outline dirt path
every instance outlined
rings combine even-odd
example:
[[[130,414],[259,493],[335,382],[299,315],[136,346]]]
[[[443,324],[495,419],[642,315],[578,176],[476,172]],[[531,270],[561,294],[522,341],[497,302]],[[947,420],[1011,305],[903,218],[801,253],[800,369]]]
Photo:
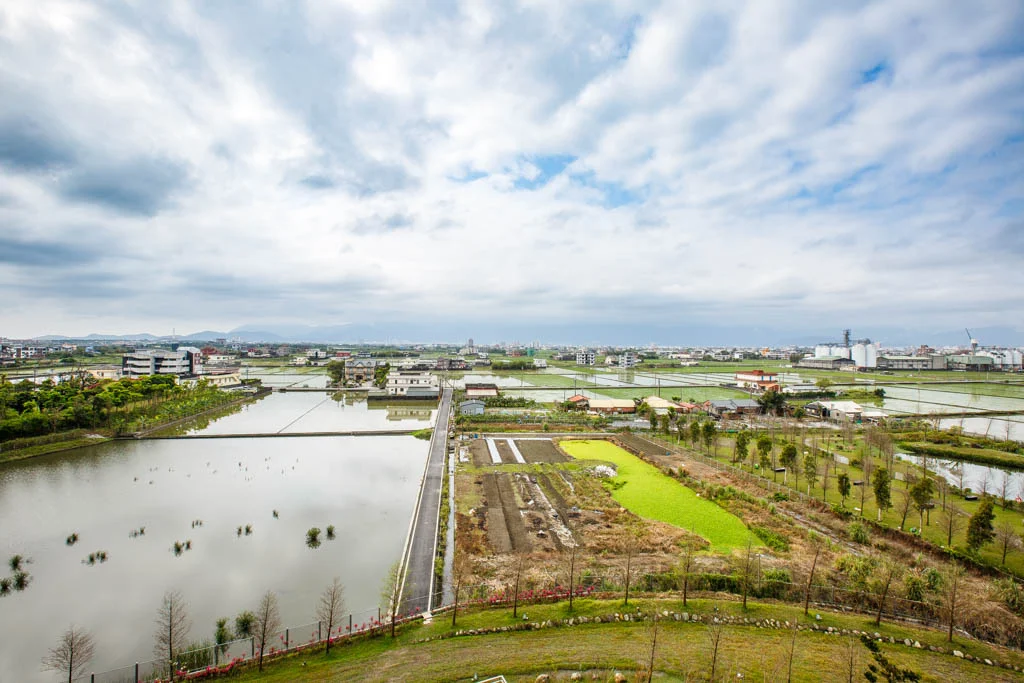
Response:
[[[512,544],[498,488],[495,474],[484,474],[483,479],[483,489],[486,506],[487,540],[496,553],[501,553],[511,552]]]

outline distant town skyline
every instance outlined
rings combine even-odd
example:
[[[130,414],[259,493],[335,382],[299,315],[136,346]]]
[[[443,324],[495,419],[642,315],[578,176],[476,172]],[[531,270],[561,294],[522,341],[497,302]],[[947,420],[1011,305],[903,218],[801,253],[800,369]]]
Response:
[[[594,327],[568,324],[562,326],[530,329],[498,328],[451,321],[444,328],[455,336],[445,337],[431,336],[431,326],[349,325],[345,326],[251,325],[229,330],[175,331],[164,334],[142,331],[122,334],[93,332],[77,335],[39,335],[27,338],[43,340],[77,339],[159,341],[177,341],[186,344],[193,340],[211,341],[220,338],[248,343],[371,344],[464,344],[471,338],[477,346],[501,344],[564,346],[641,347],[652,345],[667,347],[731,347],[754,348],[767,346],[778,348],[790,346],[811,347],[822,344],[843,345],[843,329],[823,330],[819,333],[799,334],[782,329],[748,328],[706,328],[662,326],[656,329],[631,329],[621,326]],[[885,347],[908,347],[922,345],[969,348],[972,336],[984,347],[1024,347],[1020,330],[1007,327],[975,328],[968,338],[966,330],[936,330],[922,335],[915,330],[877,327],[851,331],[851,344],[866,338]],[[11,338],[0,330],[0,339]]]
[[[887,343],[935,343],[965,328],[993,331],[981,343],[1024,344],[1024,5],[1017,0],[857,1],[474,3],[335,2],[229,5],[196,2],[115,4],[44,0],[6,4],[0,15],[0,336],[154,333],[347,325],[362,339],[536,339],[576,343],[808,344],[833,338],[843,327]]]

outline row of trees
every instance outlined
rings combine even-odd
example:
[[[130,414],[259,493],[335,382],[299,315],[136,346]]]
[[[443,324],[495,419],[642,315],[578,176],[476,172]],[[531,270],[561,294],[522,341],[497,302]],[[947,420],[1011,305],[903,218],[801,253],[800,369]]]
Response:
[[[211,656],[207,644],[188,641],[192,624],[185,599],[179,591],[168,591],[163,597],[157,613],[154,652],[160,668],[165,668],[172,682],[179,673],[179,669],[210,660]],[[264,656],[269,650],[272,639],[281,629],[281,618],[276,594],[268,590],[261,598],[254,611],[243,611],[234,620],[234,631],[229,627],[227,618],[217,619],[213,646],[226,655],[228,643],[235,639],[252,638],[258,653],[258,667],[262,672]],[[94,637],[85,629],[72,625],[43,659],[44,668],[66,674],[70,683],[74,677],[85,672],[95,653]],[[341,620],[345,608],[343,587],[339,578],[335,577],[322,593],[316,606],[316,617],[327,631],[327,652],[331,648],[332,635]]]
[[[191,387],[177,384],[174,375],[156,375],[133,379],[91,381],[82,375],[75,375],[66,381],[56,383],[49,379],[38,385],[27,380],[13,384],[0,375],[0,441],[36,436],[74,429],[107,428],[126,428],[134,420],[147,417],[157,419],[183,417],[231,400],[230,394],[203,382]]]

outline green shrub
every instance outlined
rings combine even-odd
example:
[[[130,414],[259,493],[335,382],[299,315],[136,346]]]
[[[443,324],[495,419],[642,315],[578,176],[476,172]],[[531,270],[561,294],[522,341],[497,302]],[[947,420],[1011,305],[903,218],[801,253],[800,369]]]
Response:
[[[751,531],[756,535],[771,549],[777,552],[787,552],[791,549],[788,539],[780,534],[772,530],[762,526],[752,526]]]
[[[853,522],[847,529],[848,535],[853,542],[861,544],[868,544],[870,541],[870,535],[866,526],[859,522]]]

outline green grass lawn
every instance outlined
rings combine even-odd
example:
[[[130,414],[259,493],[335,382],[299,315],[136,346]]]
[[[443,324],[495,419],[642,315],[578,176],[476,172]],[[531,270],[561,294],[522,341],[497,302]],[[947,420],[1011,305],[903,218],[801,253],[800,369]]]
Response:
[[[570,440],[560,442],[562,449],[573,458],[608,462],[615,465],[618,471],[612,495],[617,502],[641,517],[662,521],[693,532],[706,539],[715,551],[729,551],[746,546],[748,539],[760,545],[741,520],[712,502],[698,496],[694,491],[665,475],[655,467],[607,441]]]
[[[406,680],[410,681],[469,680],[499,673],[516,682],[534,681],[539,673],[555,674],[554,680],[566,681],[573,670],[595,671],[600,681],[610,681],[615,670],[629,674],[629,680],[649,660],[652,641],[650,622],[621,622],[419,641],[452,632],[448,615],[439,615],[431,625],[414,624],[402,629],[395,640],[385,636],[361,639],[334,647],[328,656],[322,649],[300,653],[269,664],[261,675],[253,668],[231,677],[237,680],[290,681]],[[627,609],[620,600],[577,600],[571,612],[565,603],[519,607],[531,623],[574,616],[596,616],[622,612],[675,610],[706,615],[729,615],[861,630],[947,648],[955,647],[973,656],[1022,664],[1020,653],[961,638],[950,647],[941,631],[883,622],[878,628],[868,615],[821,612],[820,622],[797,606],[751,603],[746,611],[736,602],[697,599],[684,609],[677,598],[631,600]],[[716,680],[738,680],[785,680],[790,633],[785,630],[730,626],[723,631]],[[661,622],[655,654],[655,681],[707,680],[711,659],[707,625],[667,621]],[[919,673],[924,681],[965,680],[1012,680],[1016,674],[943,654],[885,643],[880,646],[887,657]],[[846,637],[803,631],[797,633],[793,660],[792,681],[845,681]],[[482,629],[522,623],[505,608],[476,610],[459,615],[456,629]],[[872,660],[865,647],[856,646],[855,680],[860,680]]]

